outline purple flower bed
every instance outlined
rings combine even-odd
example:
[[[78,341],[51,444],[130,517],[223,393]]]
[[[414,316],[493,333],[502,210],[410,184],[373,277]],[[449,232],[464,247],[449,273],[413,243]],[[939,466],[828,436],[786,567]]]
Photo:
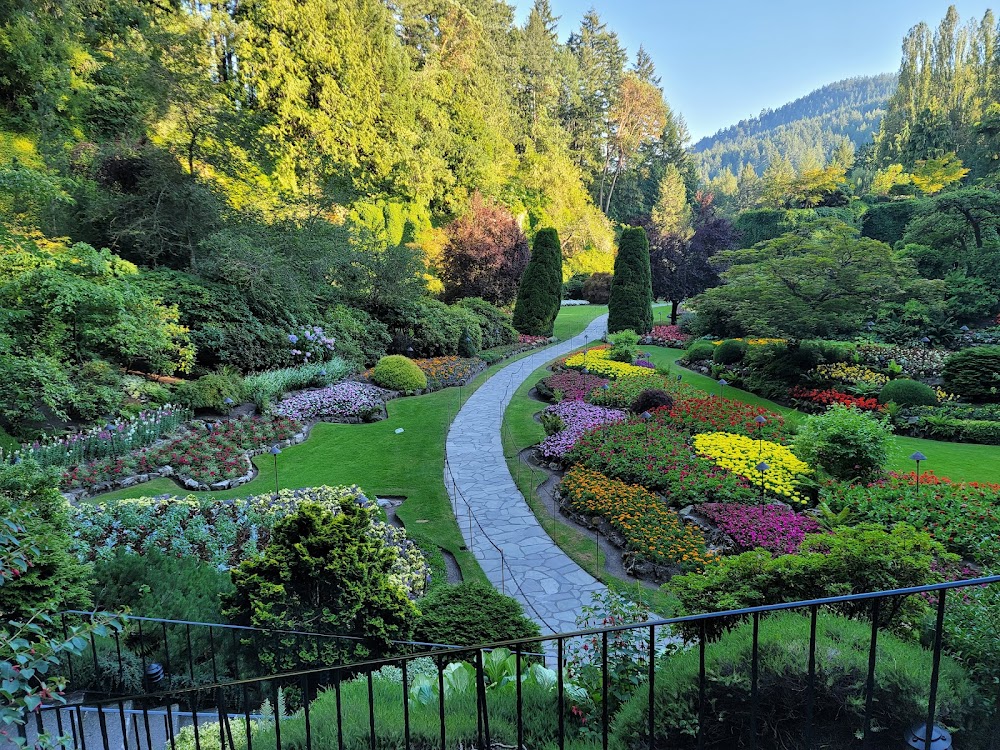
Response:
[[[644,359],[637,359],[633,364],[638,367],[642,367],[650,369],[656,369],[656,365],[649,361]]]
[[[539,446],[540,454],[547,459],[561,459],[585,432],[599,426],[624,420],[627,416],[626,412],[620,410],[594,406],[578,400],[565,400],[545,409],[545,413],[554,414],[560,418],[566,426],[558,433],[548,436]]]
[[[378,387],[353,381],[339,383],[322,389],[300,392],[281,401],[273,410],[275,414],[292,418],[302,422],[330,419],[356,418],[366,420],[380,412],[384,404],[384,391]]]
[[[728,503],[705,503],[697,511],[713,522],[739,546],[739,552],[761,547],[775,554],[792,554],[797,552],[806,534],[820,531],[820,526],[813,517],[796,512],[782,505],[774,504],[763,506]]]
[[[591,391],[609,384],[609,380],[592,374],[588,374],[573,370],[564,370],[547,377],[541,383],[551,391],[561,391],[565,400],[583,400]]]

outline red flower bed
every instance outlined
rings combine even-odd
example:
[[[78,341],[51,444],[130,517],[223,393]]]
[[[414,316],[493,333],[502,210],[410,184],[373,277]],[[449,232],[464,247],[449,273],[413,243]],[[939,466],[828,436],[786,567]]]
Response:
[[[797,387],[790,390],[790,398],[825,407],[835,404],[840,404],[846,406],[852,406],[860,410],[869,411],[880,411],[884,408],[875,397],[858,397],[832,389],[809,389]]]
[[[763,408],[724,398],[708,397],[677,401],[671,409],[664,408],[653,411],[654,420],[671,428],[693,434],[712,432],[728,432],[780,443],[785,443],[786,432],[784,416]],[[763,416],[766,421],[761,425],[755,421],[758,416]]]
[[[675,348],[685,348],[691,337],[686,334],[682,333],[678,325],[657,325],[652,328],[651,336],[655,344]]]
[[[538,346],[548,343],[548,337],[542,336],[535,336],[523,334],[518,334],[518,343],[523,345]]]

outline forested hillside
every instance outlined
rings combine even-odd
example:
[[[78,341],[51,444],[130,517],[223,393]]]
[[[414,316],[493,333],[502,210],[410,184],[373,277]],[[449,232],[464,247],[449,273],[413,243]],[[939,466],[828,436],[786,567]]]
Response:
[[[797,172],[823,165],[839,149],[844,148],[845,138],[856,149],[870,141],[877,130],[887,101],[895,89],[897,76],[893,73],[847,79],[830,84],[774,110],[763,110],[759,116],[747,119],[698,141],[693,147],[699,172],[704,179],[718,178],[727,170],[736,176],[744,165],[751,165],[759,176],[774,159],[785,158]]]

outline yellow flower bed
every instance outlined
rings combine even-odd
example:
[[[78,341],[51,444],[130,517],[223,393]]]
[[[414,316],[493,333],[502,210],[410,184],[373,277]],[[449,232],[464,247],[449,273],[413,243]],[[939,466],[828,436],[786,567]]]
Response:
[[[577,369],[587,368],[590,372],[605,377],[615,379],[628,376],[650,376],[655,375],[655,370],[644,367],[639,367],[629,364],[608,359],[610,349],[590,349],[592,350],[575,354],[565,360],[566,367]]]
[[[787,339],[775,338],[758,337],[754,338],[745,338],[731,339],[733,340],[742,341],[749,346],[758,346],[774,344],[783,344],[787,342]],[[721,339],[711,342],[715,345],[720,345],[725,339]]]
[[[844,363],[818,365],[814,371],[829,379],[845,383],[854,384],[861,382],[866,382],[881,386],[885,385],[890,379],[888,375],[876,371],[864,366]]]
[[[794,455],[789,448],[770,441],[759,441],[745,436],[722,432],[695,434],[693,441],[696,452],[714,461],[717,465],[745,478],[755,486],[759,486],[762,478],[756,467],[762,460],[770,467],[763,473],[763,484],[766,491],[784,498],[793,504],[808,505],[808,500],[797,490],[798,478],[811,472],[809,466]]]

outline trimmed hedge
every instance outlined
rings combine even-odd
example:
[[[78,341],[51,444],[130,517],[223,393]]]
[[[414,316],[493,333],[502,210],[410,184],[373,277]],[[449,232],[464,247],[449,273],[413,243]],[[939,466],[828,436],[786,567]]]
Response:
[[[537,231],[532,252],[520,284],[513,314],[513,325],[516,330],[527,335],[552,336],[554,320],[559,312],[562,295],[562,251],[557,231],[551,227]]]
[[[903,378],[890,381],[884,385],[879,394],[879,403],[883,404],[893,402],[903,407],[920,406],[933,406],[937,404],[938,400],[936,393],[930,386],[915,380]]]
[[[746,342],[736,339],[729,339],[724,341],[715,348],[712,354],[712,360],[717,364],[725,365],[738,363],[743,360],[748,348]]]
[[[436,588],[419,602],[421,614],[415,624],[414,636],[417,641],[462,646],[473,645],[532,637],[541,634],[538,625],[525,616],[521,604],[511,597],[502,594],[486,583],[472,581],[453,586]]]
[[[709,359],[713,359],[714,355],[715,347],[710,341],[702,340],[696,340],[688,347],[684,355],[684,359],[689,362]]]
[[[371,379],[378,385],[388,389],[405,392],[425,389],[427,385],[427,377],[413,361],[402,355],[389,355],[381,359],[372,372]]]
[[[630,329],[641,335],[649,332],[652,328],[652,293],[650,260],[648,240],[644,228],[629,227],[624,230],[621,237],[618,254],[616,258],[609,302],[608,333]]]
[[[945,362],[942,373],[944,381],[948,390],[972,401],[1000,402],[1000,346],[985,346],[965,349],[951,355]]]

